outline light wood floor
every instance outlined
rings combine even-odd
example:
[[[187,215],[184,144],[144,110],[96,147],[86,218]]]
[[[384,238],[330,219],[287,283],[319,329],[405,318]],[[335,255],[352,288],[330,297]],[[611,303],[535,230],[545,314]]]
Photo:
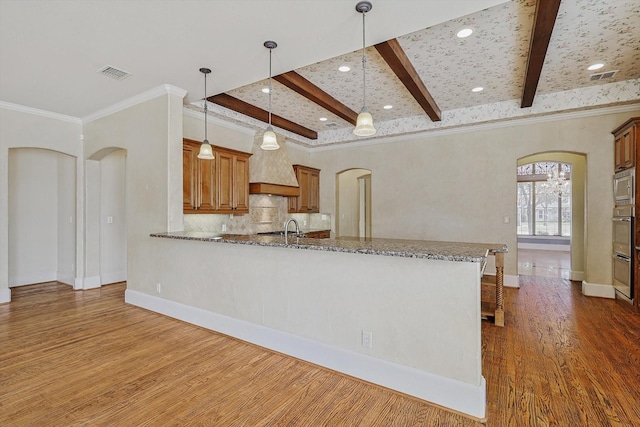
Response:
[[[553,277],[566,279],[570,279],[570,251],[564,251],[534,250],[530,249],[518,249],[518,273],[525,275],[547,277]]]
[[[87,291],[74,291],[66,285],[50,283],[11,289],[13,302],[0,305],[0,426],[183,426],[187,425],[224,426],[483,426],[478,422],[388,390],[185,323],[123,303],[124,283]],[[565,280],[522,276],[521,289],[506,288],[506,325],[503,329],[483,321],[483,374],[487,380],[488,426],[640,426],[640,317],[619,302],[581,296],[578,285]]]

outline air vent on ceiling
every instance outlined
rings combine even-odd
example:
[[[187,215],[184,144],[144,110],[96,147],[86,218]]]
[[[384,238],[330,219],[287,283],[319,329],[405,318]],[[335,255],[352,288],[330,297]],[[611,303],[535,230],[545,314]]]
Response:
[[[131,73],[116,68],[108,65],[98,70],[97,71],[97,72],[114,79],[119,80],[123,80],[130,76],[132,74]]]
[[[329,123],[325,123],[325,127],[334,128],[338,126],[338,124],[334,122],[327,122]]]
[[[615,70],[613,71],[609,71],[600,73],[592,74],[590,77],[590,81],[595,81],[599,80],[608,79],[614,77],[619,70]]]

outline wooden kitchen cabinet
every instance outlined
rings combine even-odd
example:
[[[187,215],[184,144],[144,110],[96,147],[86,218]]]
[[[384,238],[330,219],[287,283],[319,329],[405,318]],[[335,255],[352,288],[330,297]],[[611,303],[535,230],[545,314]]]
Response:
[[[221,213],[246,214],[249,210],[249,158],[251,154],[219,147],[214,147],[214,152],[216,168],[216,179],[217,183],[216,188],[216,212]]]
[[[319,231],[315,231],[307,232],[306,235],[307,238],[314,238],[319,239],[330,238],[330,230],[321,230]]]
[[[216,146],[213,146],[215,160],[205,160],[197,158],[201,142],[188,139],[183,139],[183,213],[188,214],[222,214],[226,213],[241,214],[249,213],[249,158],[251,154]]]
[[[212,160],[197,159],[197,155],[200,147],[200,143],[196,141],[186,140],[183,143],[183,209],[184,213],[214,213],[215,209],[215,162]]]
[[[293,165],[294,170],[297,178],[300,190],[300,197],[289,197],[289,213],[319,213],[319,179],[320,171],[321,170],[301,165]]]
[[[612,132],[614,135],[614,172],[636,166],[636,152],[638,132],[640,125],[640,118],[632,118],[616,129]]]

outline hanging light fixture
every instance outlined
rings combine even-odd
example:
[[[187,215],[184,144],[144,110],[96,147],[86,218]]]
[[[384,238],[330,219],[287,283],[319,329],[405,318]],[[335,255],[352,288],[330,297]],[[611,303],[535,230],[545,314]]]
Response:
[[[265,132],[263,136],[263,141],[260,147],[264,150],[275,150],[279,149],[279,147],[276,136],[271,124],[272,108],[271,104],[272,102],[272,50],[277,47],[277,43],[273,41],[265,41],[264,45],[269,51],[269,120],[269,125]]]
[[[212,147],[207,138],[207,113],[208,109],[207,104],[207,95],[206,82],[207,74],[211,73],[211,69],[207,68],[200,68],[200,72],[204,74],[204,94],[205,92],[204,101],[204,129],[205,137],[200,147],[199,153],[197,157],[201,159],[213,160],[214,158]]]
[[[373,120],[372,116],[368,111],[366,105],[366,66],[365,43],[365,16],[372,8],[371,2],[367,1],[361,1],[357,3],[355,8],[357,12],[362,13],[363,23],[363,39],[362,58],[363,80],[363,106],[357,118],[356,126],[353,132],[356,136],[370,136],[376,133],[376,129],[373,125]]]

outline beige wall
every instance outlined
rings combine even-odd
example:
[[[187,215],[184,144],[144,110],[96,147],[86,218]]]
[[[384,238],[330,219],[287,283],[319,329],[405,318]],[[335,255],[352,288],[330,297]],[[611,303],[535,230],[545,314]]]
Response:
[[[491,129],[471,128],[467,131],[431,136],[423,136],[381,144],[312,152],[311,165],[321,169],[321,210],[335,214],[335,173],[354,167],[372,170],[373,237],[381,237],[482,242],[503,242],[509,244],[510,252],[505,258],[505,275],[517,275],[516,198],[516,167],[518,158],[547,151],[565,151],[586,154],[586,228],[585,280],[592,283],[611,284],[610,247],[600,242],[611,242],[610,216],[613,206],[611,188],[613,157],[613,139],[610,132],[630,117],[640,115],[640,109],[636,111],[503,126]],[[503,222],[505,215],[511,219],[509,225]]]

